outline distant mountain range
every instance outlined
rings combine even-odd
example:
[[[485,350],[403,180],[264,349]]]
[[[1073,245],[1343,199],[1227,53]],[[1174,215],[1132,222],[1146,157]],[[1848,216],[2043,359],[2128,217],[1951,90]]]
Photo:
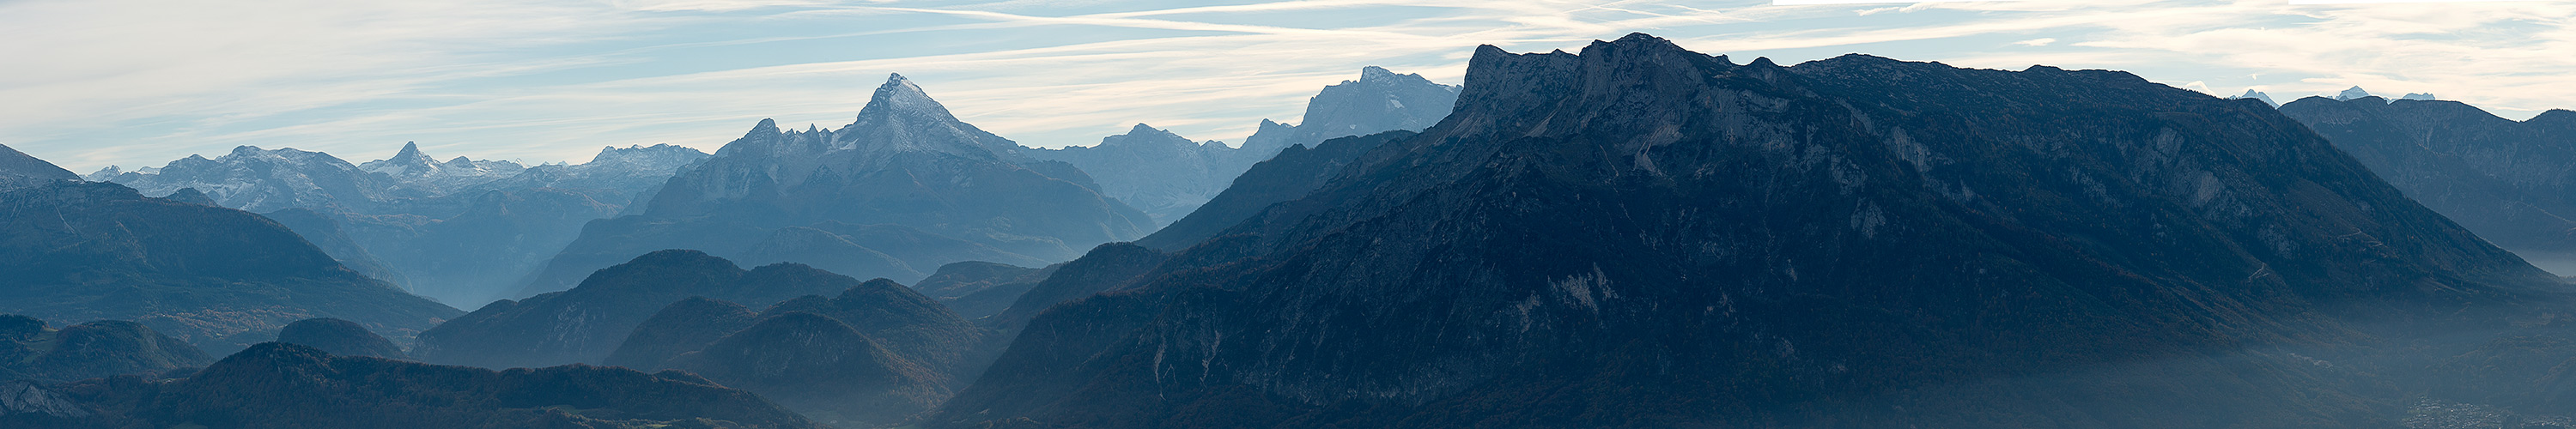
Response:
[[[1198,142],[1140,123],[1127,133],[1105,138],[1096,146],[1027,150],[1030,157],[1068,162],[1097,178],[1103,192],[1150,214],[1160,226],[1184,217],[1228,187],[1229,183],[1255,163],[1261,162],[1292,146],[1319,144],[1327,139],[1397,130],[1420,130],[1444,118],[1457,97],[1457,87],[1434,83],[1416,74],[1399,74],[1373,66],[1363,68],[1360,79],[1327,86],[1307,104],[1303,124],[1291,126],[1267,120],[1239,148],[1212,141]]]
[[[2394,427],[2412,392],[2443,392],[2470,378],[2438,376],[2434,361],[2510,379],[2478,346],[2502,335],[2564,335],[2552,315],[2567,304],[2566,285],[2408,199],[2328,142],[2268,106],[2219,99],[2106,70],[1972,70],[1854,55],[1784,67],[1762,58],[1743,65],[1640,34],[1570,53],[1510,54],[1488,45],[1476,51],[1454,114],[1416,136],[1395,135],[1357,154],[1278,163],[1275,180],[1239,181],[1223,195],[1266,207],[1194,242],[1134,275],[1097,277],[1062,289],[1096,291],[1037,312],[986,374],[928,418],[930,427]],[[1053,283],[1089,260],[1136,253],[1105,247],[1056,271]],[[2513,358],[2560,363],[2576,354],[2553,350]]]
[[[589,163],[524,166],[510,161],[476,160],[460,157],[440,162],[409,142],[391,158],[353,164],[325,153],[244,146],[216,159],[193,155],[161,167],[128,172],[113,166],[87,176],[88,180],[117,182],[151,195],[203,195],[217,205],[268,214],[298,229],[343,262],[370,275],[454,305],[472,307],[513,293],[541,263],[571,241],[588,221],[615,216],[681,168],[707,156],[693,149],[666,145],[603,148]]]
[[[0,280],[0,313],[14,313],[65,324],[101,320],[132,320],[208,350],[227,352],[263,340],[288,322],[315,317],[337,317],[403,339],[461,312],[352,271],[282,224],[249,212],[143,196],[127,186],[71,179],[0,192]],[[17,162],[11,168],[27,171],[29,163]]]
[[[596,269],[660,249],[697,249],[726,258],[832,267],[858,278],[887,277],[913,282],[944,263],[979,260],[1027,265],[1070,259],[1092,244],[1133,239],[1151,231],[1153,220],[1128,205],[1102,195],[1091,177],[1070,164],[1027,157],[1017,144],[962,122],[911,82],[897,74],[880,86],[852,124],[833,130],[783,130],[767,119],[708,159],[693,165],[666,182],[638,214],[594,223],[535,275],[521,296],[566,289]]]

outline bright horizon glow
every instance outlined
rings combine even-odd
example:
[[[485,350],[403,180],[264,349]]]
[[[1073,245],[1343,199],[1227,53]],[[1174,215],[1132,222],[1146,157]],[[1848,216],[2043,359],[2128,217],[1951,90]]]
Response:
[[[2130,71],[2156,82],[2227,96],[2256,88],[2283,102],[2360,85],[2378,94],[2432,93],[2517,119],[2576,105],[2576,85],[2564,84],[2576,53],[2576,1],[2292,5],[2283,1],[1962,1],[1904,4],[1775,5],[1768,1],[1487,1],[1451,0],[1096,1],[583,0],[408,2],[275,1],[219,4],[162,0],[0,0],[0,56],[12,62],[0,79],[0,142],[84,174],[105,166],[154,167],[191,154],[218,156],[239,145],[324,151],[355,163],[388,157],[409,140],[436,157],[582,162],[603,146],[667,143],[713,151],[765,117],[796,126],[845,126],[886,73],[904,73],[970,123],[1029,146],[1089,145],[1142,121],[1195,139],[1239,142],[1264,118],[1295,124],[1308,96],[1373,64],[1455,85],[1474,46],[1489,43],[1514,52],[1576,51],[1589,41],[1645,31],[1707,54],[1794,63],[1856,53],[1969,67],[2016,70],[2032,65]]]

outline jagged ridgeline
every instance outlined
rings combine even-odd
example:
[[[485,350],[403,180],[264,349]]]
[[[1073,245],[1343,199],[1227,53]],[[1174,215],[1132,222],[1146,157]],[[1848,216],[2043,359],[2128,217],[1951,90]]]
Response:
[[[1068,163],[1037,160],[1020,154],[1017,144],[958,120],[917,86],[897,74],[877,89],[854,123],[835,130],[784,130],[768,119],[709,158],[669,179],[639,214],[593,223],[536,275],[522,296],[565,289],[592,271],[661,249],[694,249],[744,261],[795,262],[841,270],[852,277],[917,281],[946,263],[975,260],[1034,266],[1070,259],[1092,245],[1141,237],[1155,225],[1146,214],[1101,194],[1091,178]]]
[[[406,144],[390,158],[354,164],[323,152],[243,146],[219,157],[190,156],[159,167],[125,171],[113,165],[87,176],[88,180],[120,183],[150,195],[169,195],[167,199],[260,212],[292,228],[354,270],[449,304],[471,307],[513,294],[530,273],[574,238],[587,221],[615,216],[681,167],[708,156],[693,149],[668,145],[605,147],[588,163],[524,166],[510,161],[455,158],[439,162],[417,144]]]
[[[1570,53],[1512,54],[1487,45],[1475,53],[1453,114],[1419,135],[1371,145],[1313,188],[1193,241],[1141,276],[1094,280],[1091,294],[1033,315],[1003,357],[928,420],[951,427],[2397,427],[2410,397],[2468,377],[2429,377],[2427,369],[2501,335],[2561,333],[2566,286],[2410,200],[2311,131],[2254,100],[2222,100],[2108,70],[1978,70],[1854,55],[1784,67],[1762,58],[1743,65],[1640,34]],[[1281,163],[1281,184],[1317,176]]]
[[[1158,224],[1170,223],[1192,213],[1228,187],[1228,183],[1254,165],[1297,145],[1314,146],[1328,139],[1398,130],[1419,131],[1447,115],[1459,88],[1432,82],[1416,74],[1399,74],[1376,66],[1362,68],[1360,78],[1327,86],[1309,100],[1300,125],[1287,125],[1264,119],[1254,135],[1247,137],[1239,148],[1212,141],[1198,142],[1140,123],[1125,134],[1106,137],[1096,146],[1028,150],[1028,156],[1071,163],[1097,179],[1103,192],[1150,214]]]

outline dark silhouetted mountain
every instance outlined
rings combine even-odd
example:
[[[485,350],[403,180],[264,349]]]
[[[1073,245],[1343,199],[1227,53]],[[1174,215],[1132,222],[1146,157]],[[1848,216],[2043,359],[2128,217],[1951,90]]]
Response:
[[[854,243],[846,237],[817,229],[798,226],[777,229],[768,237],[742,252],[739,258],[749,264],[756,264],[802,261],[818,268],[837,273],[844,273],[855,278],[917,278],[925,276],[904,262],[882,252]]]
[[[411,355],[427,362],[501,368],[601,362],[641,323],[668,304],[695,296],[764,306],[798,296],[837,293],[861,283],[857,280],[797,264],[769,265],[746,271],[726,260],[691,250],[666,250],[646,254],[627,263],[597,271],[574,289],[538,295],[521,301],[498,301],[422,333]]]
[[[1164,263],[1171,255],[1131,243],[1111,243],[1098,246],[1083,258],[1065,264],[1013,300],[1010,306],[990,317],[979,319],[979,324],[1013,334],[1031,318],[1060,303],[1089,296],[1114,289]]]
[[[58,418],[48,423],[70,428],[178,427],[241,428],[618,428],[622,429],[677,428],[805,429],[823,427],[747,392],[707,384],[701,378],[679,373],[648,374],[621,368],[576,366],[500,371],[363,357],[341,357],[307,346],[265,342],[228,357],[185,379],[166,381],[112,378],[48,387],[40,391],[81,406],[92,414],[76,418]]]
[[[1161,223],[1180,218],[1222,191],[1225,183],[1240,171],[1242,151],[1215,141],[1198,142],[1140,123],[1126,133],[1105,138],[1097,145],[1088,147],[1075,146],[1058,149],[1032,149],[1023,151],[1031,157],[1066,162],[1088,173],[1106,194],[1141,210]]]
[[[845,427],[872,427],[888,425],[933,407],[950,394],[943,376],[928,368],[904,358],[840,320],[805,312],[789,312],[767,317],[749,328],[730,334],[700,350],[673,358],[672,366],[707,378],[723,385],[755,392],[818,421]]]
[[[678,369],[701,375],[717,383],[756,392],[826,424],[878,426],[902,421],[944,400],[956,384],[973,377],[999,350],[999,339],[933,300],[895,282],[880,278],[854,285],[833,298],[811,295],[780,302],[755,316],[736,304],[696,297],[674,303],[636,327],[610,359],[611,363],[642,369]]]
[[[1339,138],[1326,141],[1310,149],[1301,144],[1289,147],[1268,160],[1254,165],[1234,180],[1233,184],[1196,211],[1147,237],[1137,240],[1136,244],[1166,251],[1176,251],[1198,244],[1278,203],[1297,199],[1322,186],[1362,154],[1384,143],[1410,138],[1416,134],[1409,131],[1391,131],[1372,135]]]
[[[436,194],[442,194],[514,176],[527,168],[512,161],[476,160],[460,157],[441,162],[423,153],[415,143],[407,142],[397,154],[391,158],[358,164],[360,170],[383,174],[409,186]]]
[[[984,361],[977,359],[977,348],[984,345],[987,333],[937,302],[893,281],[881,278],[865,282],[843,291],[836,297],[806,296],[782,302],[764,311],[761,317],[767,318],[790,312],[804,312],[822,315],[847,323],[859,332],[906,359],[942,374],[958,374],[978,369]]]
[[[262,215],[288,228],[348,268],[370,277],[385,281],[399,287],[407,287],[408,279],[389,268],[388,264],[352,240],[333,216],[325,215],[306,208],[290,208]],[[214,206],[213,205],[170,198],[175,201]],[[182,189],[181,194],[191,192],[193,188]]]
[[[1093,181],[1067,165],[1030,159],[1012,142],[960,121],[909,81],[895,75],[877,89],[854,123],[836,130],[785,131],[767,119],[707,159],[678,174],[656,191],[642,214],[592,224],[529,282],[527,293],[562,289],[585,273],[647,251],[669,248],[705,249],[717,255],[740,256],[782,227],[801,226],[847,235],[823,224],[896,225],[1048,262],[1076,257],[1079,247],[1139,237],[1154,225],[1147,216],[1084,185]],[[912,252],[853,237],[847,241],[904,261],[915,270],[966,260],[1020,263],[1014,260],[919,258]],[[845,256],[853,251],[842,246],[831,256]]]
[[[214,360],[190,344],[161,334],[141,324],[124,321],[95,321],[54,330],[36,318],[14,315],[0,315],[0,380],[29,380],[60,382],[121,375],[156,375],[178,369],[203,366]]]
[[[740,304],[701,297],[692,297],[668,305],[637,326],[602,363],[608,365],[648,370],[670,368],[666,363],[673,357],[701,349],[725,336],[748,327],[759,320],[758,314]]]
[[[1459,96],[1459,87],[1436,84],[1416,74],[1397,74],[1379,67],[1372,66],[1363,68],[1361,79],[1328,86],[1310,100],[1300,124],[1291,126],[1265,121],[1241,146],[1250,157],[1245,164],[1267,159],[1287,147],[1303,144],[1311,147],[1332,138],[1373,134],[1396,130],[1420,130],[1438,123],[1446,116]]]
[[[60,182],[49,186],[0,193],[0,286],[0,311],[32,316],[51,321],[132,320],[211,350],[231,350],[242,345],[221,339],[238,334],[266,335],[290,322],[313,317],[333,317],[351,320],[402,339],[460,312],[350,270],[284,226],[261,216],[236,210],[143,197],[133,189],[112,183]]]
[[[1044,268],[1030,268],[990,262],[971,261],[955,263],[940,267],[938,271],[915,285],[913,289],[942,303],[961,317],[972,320],[996,314],[1006,309],[1023,294],[1054,273],[1062,264],[1054,264]]]
[[[929,418],[931,426],[1111,427],[2393,427],[2433,360],[2468,352],[2494,332],[2567,329],[2545,315],[2564,313],[2566,286],[2415,203],[2298,123],[2258,103],[2215,98],[2112,71],[1976,70],[1853,55],[1783,67],[1761,58],[1743,66],[1640,34],[1566,53],[1511,54],[1487,45],[1473,55],[1455,113],[1418,136],[1372,148],[1319,189],[1269,208],[1143,273],[1038,312],[990,370]],[[1073,274],[1089,257],[1069,263],[1048,282]]]
[[[183,188],[161,198],[184,203],[212,206],[221,206],[208,196],[194,188]]]
[[[407,355],[399,346],[356,323],[335,318],[316,318],[294,322],[281,329],[276,342],[293,344],[311,347],[339,356],[363,356],[393,359],[408,359]]]
[[[2413,198],[2497,245],[2516,250],[2576,251],[2576,204],[2576,145],[2576,121],[2556,122],[2541,120],[2519,122],[2498,117],[2478,108],[2454,101],[2399,100],[2391,103],[2373,97],[2342,101],[2312,96],[2282,106],[2281,112],[2302,122]],[[2576,118],[2576,112],[2560,110],[2543,114]]]
[[[0,192],[40,186],[53,182],[65,180],[80,180],[80,176],[53,164],[0,144]]]

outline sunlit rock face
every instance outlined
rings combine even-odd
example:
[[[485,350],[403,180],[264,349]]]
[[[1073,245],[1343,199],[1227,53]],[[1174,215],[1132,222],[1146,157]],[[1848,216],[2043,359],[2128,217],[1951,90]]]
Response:
[[[1760,59],[1743,65],[1640,34],[1567,53],[1513,54],[1488,46],[1476,51],[1454,113],[1418,135],[1378,144],[1344,164],[1323,184],[1188,244],[1141,274],[1090,282],[1097,294],[1056,305],[1030,319],[994,367],[929,419],[935,426],[1130,427],[2035,427],[2394,426],[2404,395],[2377,386],[2429,383],[2423,363],[2468,351],[2477,340],[2417,348],[2388,346],[2507,330],[2564,331],[2543,317],[2566,305],[2563,284],[2418,205],[2302,125],[2257,102],[2223,100],[2107,70],[1976,70],[1855,55],[1785,67]]]

